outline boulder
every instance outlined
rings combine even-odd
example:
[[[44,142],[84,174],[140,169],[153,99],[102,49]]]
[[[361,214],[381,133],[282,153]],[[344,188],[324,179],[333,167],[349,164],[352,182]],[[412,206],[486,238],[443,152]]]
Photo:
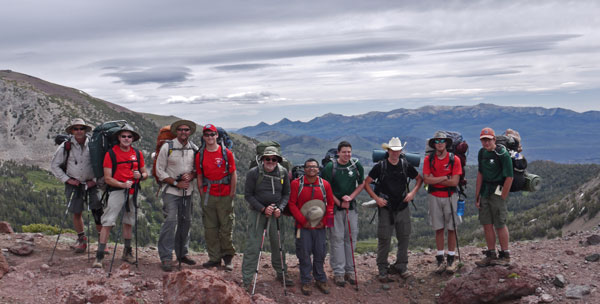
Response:
[[[33,245],[26,243],[18,243],[8,249],[9,251],[10,252],[16,255],[21,256],[26,256],[30,255],[33,251],[34,248]]]
[[[114,293],[109,289],[105,287],[101,286],[92,286],[86,290],[86,298],[87,302],[94,303],[101,303],[107,300],[109,296],[110,295]]]
[[[565,294],[567,298],[574,299],[579,299],[583,298],[584,295],[590,294],[591,290],[590,286],[584,285],[576,285],[574,286],[569,286],[566,291]]]
[[[10,234],[14,233],[14,232],[11,226],[8,222],[2,221],[0,223],[0,233]]]
[[[10,267],[4,255],[5,254],[0,253],[0,279],[7,273],[10,271]]]
[[[230,303],[249,304],[252,302],[250,297],[243,288],[225,279],[217,272],[207,269],[197,270],[184,269],[186,270],[168,274],[163,277],[163,287],[164,303],[195,303],[201,298],[203,303]]]
[[[563,275],[561,274],[557,274],[554,278],[552,282],[554,285],[560,288],[564,288],[566,285],[566,281]]]
[[[537,280],[530,275],[534,270],[524,266],[519,266],[503,267],[498,266],[494,267],[479,267],[475,268],[469,273],[449,281],[439,299],[439,303],[497,303],[510,300],[514,300],[534,294],[538,284]],[[500,282],[501,279],[505,281]]]
[[[261,294],[256,294],[252,296],[252,300],[254,304],[277,304],[278,302]]]
[[[588,245],[595,245],[600,244],[600,235],[590,235],[586,240],[585,244]]]
[[[596,262],[600,260],[600,254],[591,254],[593,255],[586,256],[585,259],[586,261],[591,262]]]

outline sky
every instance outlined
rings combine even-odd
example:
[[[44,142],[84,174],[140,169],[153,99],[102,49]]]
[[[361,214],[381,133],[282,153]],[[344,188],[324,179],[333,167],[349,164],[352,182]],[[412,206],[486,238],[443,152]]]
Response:
[[[265,122],[273,123],[285,118],[305,121],[327,113],[350,115],[432,105],[470,105],[485,103],[512,106],[562,107],[580,112],[600,109],[600,1],[577,0],[513,1],[392,0],[282,1],[249,0],[241,1],[156,1],[152,0],[54,1],[3,1],[0,11],[0,69],[8,69],[81,90],[93,96],[142,112],[176,116],[202,123],[210,123],[233,129]]]

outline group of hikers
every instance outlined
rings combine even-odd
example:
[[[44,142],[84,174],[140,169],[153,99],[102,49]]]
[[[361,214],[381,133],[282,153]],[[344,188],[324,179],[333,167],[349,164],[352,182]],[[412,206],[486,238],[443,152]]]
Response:
[[[269,234],[272,265],[278,281],[285,287],[295,285],[287,274],[287,265],[280,241],[286,237],[282,228],[283,214],[291,215],[295,221],[294,239],[299,265],[301,292],[310,296],[313,279],[317,289],[326,294],[330,293],[324,268],[328,239],[330,260],[334,284],[342,288],[347,284],[359,287],[354,258],[358,229],[357,197],[364,189],[375,202],[378,214],[377,235],[377,254],[378,280],[384,283],[393,281],[393,274],[405,279],[410,276],[408,265],[408,245],[411,232],[410,203],[425,182],[428,194],[429,221],[435,231],[436,249],[436,273],[455,272],[459,266],[456,260],[457,236],[455,230],[460,221],[456,216],[459,180],[464,166],[458,156],[448,151],[453,141],[445,132],[436,132],[427,144],[433,152],[425,156],[422,174],[404,157],[405,143],[395,136],[381,146],[387,151],[386,157],[376,163],[366,176],[362,164],[352,156],[352,145],[344,140],[337,145],[337,157],[321,168],[317,159],[309,158],[303,164],[304,175],[294,179],[282,164],[283,159],[278,148],[269,146],[257,157],[257,165],[246,172],[244,196],[249,208],[248,225],[241,270],[243,284],[247,291],[254,293],[265,236]],[[202,126],[203,147],[199,148],[189,140],[197,126],[193,121],[179,120],[169,125],[173,139],[160,147],[153,173],[163,190],[161,195],[165,217],[157,244],[161,270],[168,272],[173,270],[173,250],[178,264],[196,265],[188,250],[192,208],[193,182],[197,183],[201,198],[202,217],[208,260],[201,265],[206,268],[223,266],[226,271],[233,271],[232,260],[236,252],[232,241],[234,217],[233,199],[236,192],[236,166],[233,152],[218,143],[219,132],[213,124]],[[91,166],[88,133],[93,129],[78,117],[65,130],[72,136],[58,147],[51,164],[52,173],[65,184],[65,193],[78,237],[74,252],[83,253],[88,245],[82,215],[85,202],[94,218],[99,237],[94,268],[102,268],[110,232],[122,210],[123,262],[138,263],[132,252],[132,228],[136,221],[136,194],[140,181],[149,178],[143,155],[131,145],[141,137],[128,123],[114,133],[117,143],[104,156],[103,167],[107,199],[102,201]],[[507,225],[507,200],[513,177],[512,157],[502,145],[497,146],[494,130],[485,127],[480,134],[481,148],[479,152],[475,200],[487,245],[484,258],[475,262],[480,267],[510,264],[509,235]],[[398,244],[395,262],[390,265],[388,258],[394,233]],[[500,244],[500,252],[496,255],[496,235]],[[414,187],[410,188],[410,180],[415,180]],[[444,237],[447,230],[447,251]]]

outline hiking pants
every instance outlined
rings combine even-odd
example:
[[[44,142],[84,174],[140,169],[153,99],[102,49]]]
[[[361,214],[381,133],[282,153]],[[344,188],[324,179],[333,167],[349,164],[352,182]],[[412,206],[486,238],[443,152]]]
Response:
[[[330,244],[330,261],[331,267],[335,276],[340,276],[346,273],[353,274],[354,271],[351,245],[347,219],[346,214],[346,209],[342,210],[334,210],[334,226],[328,229]],[[350,222],[352,234],[352,241],[356,242],[358,234],[358,218],[357,209],[347,211]],[[357,246],[353,244],[355,248]]]
[[[248,229],[243,258],[242,269],[242,277],[244,285],[248,285],[252,283],[255,272],[257,267],[260,248],[263,233],[267,222],[267,218],[265,214],[254,210],[250,210],[248,218]],[[271,263],[277,275],[278,276],[282,276],[282,269],[277,232],[277,227],[276,218],[272,216],[267,233],[268,233],[271,255]],[[280,228],[280,233],[282,244],[284,240],[283,227],[283,221],[286,216],[280,216],[279,220]],[[283,256],[283,264],[285,265],[285,253]]]
[[[210,195],[208,201],[202,204],[203,215],[202,216],[205,233],[206,248],[209,256],[209,261],[214,262],[219,262],[223,256],[229,255],[233,256],[236,252],[232,242],[232,238],[234,222],[233,198],[229,196],[216,196]]]
[[[296,246],[296,253],[299,263],[301,283],[306,284],[311,283],[313,276],[317,281],[326,282],[327,278],[324,269],[324,262],[327,251],[326,246],[326,229],[306,229],[302,228],[300,231],[300,238],[296,238],[295,242]],[[314,256],[311,262],[311,254]]]
[[[85,208],[84,203],[84,190],[83,186],[75,186],[65,183],[65,191],[66,199],[68,200],[71,197],[71,193],[74,191],[71,201],[71,204],[68,211],[75,214],[81,214]],[[102,205],[100,199],[98,187],[94,186],[87,190],[88,198],[88,203],[91,211],[92,210],[102,209]]]
[[[398,239],[398,247],[395,265],[393,265],[399,273],[401,273],[407,270],[408,258],[408,244],[411,231],[410,211],[408,206],[400,211],[392,212],[387,208],[378,208],[378,229],[377,233],[378,239],[377,257],[376,260],[380,276],[387,274],[389,266],[388,257],[391,248],[391,238],[394,231],[395,230],[397,241]]]
[[[161,261],[171,261],[173,249],[177,258],[182,258],[188,254],[189,240],[189,233],[191,221],[191,214],[192,196],[181,196],[165,193],[162,198],[163,202],[163,213],[165,216],[165,221],[161,227],[158,243],[158,252]]]

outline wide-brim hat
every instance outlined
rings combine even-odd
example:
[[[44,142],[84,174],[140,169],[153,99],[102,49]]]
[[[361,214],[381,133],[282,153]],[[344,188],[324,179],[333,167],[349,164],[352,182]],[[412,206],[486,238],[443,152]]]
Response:
[[[118,137],[121,132],[128,131],[132,133],[133,135],[133,142],[138,141],[141,137],[133,128],[131,125],[127,124],[126,124],[122,126],[121,129],[114,134],[115,138],[119,139],[118,138]]]
[[[170,130],[173,135],[176,135],[177,129],[179,126],[184,125],[188,126],[190,129],[190,135],[194,134],[196,130],[196,125],[194,122],[187,120],[180,120],[173,122],[171,125]]]
[[[316,227],[321,221],[325,213],[325,204],[322,200],[314,199],[303,204],[300,210],[301,212],[310,223],[311,227]]]
[[[76,118],[74,119],[73,119],[70,125],[65,129],[66,133],[71,134],[73,127],[77,126],[81,126],[85,127],[85,131],[88,132],[92,131],[92,127],[86,124],[84,120],[81,118]]]
[[[270,146],[268,147],[266,147],[261,156],[261,160],[266,156],[276,156],[280,164],[282,161],[283,160],[276,147]]]
[[[386,150],[399,151],[403,150],[406,145],[406,141],[404,144],[404,146],[401,141],[398,137],[392,137],[388,143],[384,143],[382,144],[382,148]]]
[[[446,133],[442,131],[436,131],[433,137],[429,139],[428,144],[432,149],[435,149],[435,145],[434,140],[439,139],[444,139],[446,142],[446,148],[451,147],[453,142],[452,139],[449,137],[448,137]]]

